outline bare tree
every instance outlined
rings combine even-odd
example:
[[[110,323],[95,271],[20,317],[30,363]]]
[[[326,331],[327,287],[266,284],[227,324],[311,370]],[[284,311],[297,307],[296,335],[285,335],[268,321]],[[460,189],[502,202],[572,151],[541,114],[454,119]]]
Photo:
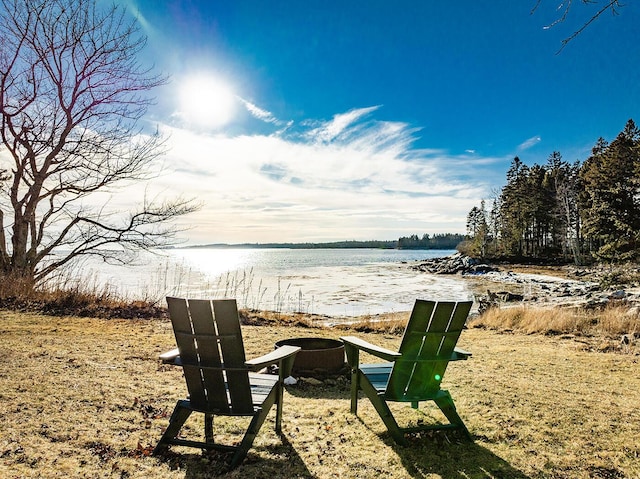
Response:
[[[137,57],[147,41],[136,23],[121,7],[98,8],[94,0],[0,0],[0,165],[5,168],[0,190],[0,273],[13,281],[22,281],[32,287],[72,259],[84,255],[99,255],[106,259],[125,261],[127,251],[157,247],[171,241],[177,231],[169,220],[195,210],[193,202],[180,199],[167,202],[143,201],[134,211],[122,212],[109,207],[109,199],[96,204],[95,197],[107,193],[115,196],[120,186],[150,179],[150,165],[164,153],[164,140],[157,134],[146,134],[139,125],[151,102],[149,91],[167,81],[139,63]]]
[[[572,40],[579,35],[593,22],[603,14],[608,11],[617,16],[620,7],[623,7],[619,0],[605,0],[601,5],[598,0],[580,0],[581,3],[586,4],[594,4],[599,6],[598,10],[579,28],[561,42],[562,43],[558,53]],[[565,21],[569,15],[575,0],[556,0],[558,3],[557,9],[560,13],[557,19],[545,27],[547,29]],[[531,12],[534,13],[540,5],[543,0],[537,0]]]

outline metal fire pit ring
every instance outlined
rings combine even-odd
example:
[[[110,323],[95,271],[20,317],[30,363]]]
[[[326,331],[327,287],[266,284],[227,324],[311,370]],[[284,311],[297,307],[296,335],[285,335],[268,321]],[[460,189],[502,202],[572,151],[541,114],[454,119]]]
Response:
[[[345,364],[344,353],[344,345],[341,341],[334,339],[314,337],[308,338],[293,338],[280,340],[275,343],[276,348],[286,345],[299,346],[301,349],[297,354],[294,361],[293,369],[293,373],[320,371],[325,371],[330,374],[338,372],[342,370]]]

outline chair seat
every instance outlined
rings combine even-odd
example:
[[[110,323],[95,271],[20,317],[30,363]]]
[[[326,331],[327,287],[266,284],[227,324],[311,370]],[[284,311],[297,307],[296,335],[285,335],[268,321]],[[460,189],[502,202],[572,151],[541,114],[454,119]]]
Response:
[[[367,364],[360,365],[361,372],[366,376],[378,393],[383,392],[386,390],[389,378],[393,365],[390,361],[385,363]]]
[[[279,380],[278,376],[268,374],[256,373],[249,373],[249,379],[253,404],[257,407],[262,406],[268,395],[277,384]]]
[[[254,408],[254,412],[261,408],[269,395],[277,385],[279,381],[279,377],[274,375],[261,373],[254,373],[248,372],[249,383],[252,401]],[[233,403],[230,396],[228,388],[228,384],[224,383],[227,390],[227,398],[230,409],[233,410]],[[206,413],[211,412],[210,410],[193,407],[189,400],[189,406],[192,410]],[[240,414],[235,414],[231,413],[228,415],[247,415],[246,413]]]
[[[390,362],[384,363],[366,364],[360,366],[360,370],[379,394],[386,392],[390,375],[394,364]],[[424,401],[446,396],[448,391],[439,390],[430,396],[423,395],[415,398],[407,397],[403,398],[401,401],[405,402]]]

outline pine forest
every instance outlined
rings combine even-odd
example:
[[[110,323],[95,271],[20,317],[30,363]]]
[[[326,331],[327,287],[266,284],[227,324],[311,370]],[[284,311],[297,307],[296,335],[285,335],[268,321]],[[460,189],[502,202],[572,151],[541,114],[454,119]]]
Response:
[[[458,247],[461,251],[474,257],[492,259],[570,262],[585,264],[594,262],[613,263],[636,261],[640,258],[640,132],[633,120],[629,120],[614,140],[609,143],[602,138],[598,139],[587,160],[568,163],[558,151],[551,153],[544,165],[528,166],[515,156],[506,174],[506,184],[489,203],[484,200],[467,214],[467,239]]]

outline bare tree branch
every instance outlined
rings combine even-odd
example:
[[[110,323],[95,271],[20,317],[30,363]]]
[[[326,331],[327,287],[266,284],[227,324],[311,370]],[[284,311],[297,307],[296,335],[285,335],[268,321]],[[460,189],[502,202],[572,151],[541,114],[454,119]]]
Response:
[[[151,179],[150,167],[164,152],[164,140],[157,134],[146,134],[138,124],[153,101],[149,94],[154,88],[165,83],[166,78],[141,65],[136,58],[147,43],[137,24],[116,4],[104,10],[96,6],[96,0],[0,0],[0,161],[8,162],[9,178],[0,178],[0,274],[18,276],[35,284],[75,257],[92,254],[117,260],[124,251],[153,248],[172,242],[176,232],[170,220],[195,210],[199,206],[188,200],[145,202],[135,211],[122,213],[107,205],[89,207],[96,193],[114,192],[123,184]]]
[[[617,15],[622,5],[619,0],[606,0],[596,13],[591,16],[589,20],[582,24],[582,26],[575,31],[568,37],[562,40],[560,49],[555,53],[558,54],[565,48],[567,44],[579,35],[605,12],[610,11],[613,15]],[[550,29],[566,20],[573,5],[573,0],[563,0],[558,3],[557,10],[561,12],[560,16],[551,23],[543,27],[546,29]],[[541,5],[542,0],[537,0],[531,11],[531,14],[535,13]],[[584,4],[598,4],[599,0],[579,0]]]

